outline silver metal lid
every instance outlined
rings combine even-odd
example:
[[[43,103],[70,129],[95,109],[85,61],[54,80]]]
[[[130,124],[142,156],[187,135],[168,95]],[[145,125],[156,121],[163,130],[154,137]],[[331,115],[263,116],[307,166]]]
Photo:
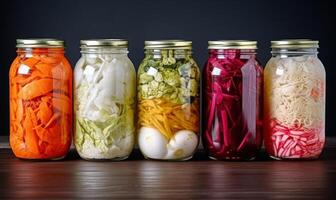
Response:
[[[145,45],[144,49],[192,49],[192,43],[191,41],[179,40],[159,40],[155,41],[145,41]]]
[[[287,40],[283,40],[275,41],[271,41],[271,48],[276,49],[292,49],[309,48],[319,48],[319,41],[317,41],[306,39],[291,39]]]
[[[63,40],[44,38],[39,38],[35,39],[16,39],[17,43],[16,47],[19,48],[63,48],[64,46],[64,42]]]
[[[257,43],[256,41],[240,40],[219,40],[217,41],[208,41],[208,49],[257,49]]]
[[[81,48],[90,48],[107,47],[126,48],[128,47],[128,41],[123,39],[91,39],[89,40],[81,40],[80,43],[81,44]]]

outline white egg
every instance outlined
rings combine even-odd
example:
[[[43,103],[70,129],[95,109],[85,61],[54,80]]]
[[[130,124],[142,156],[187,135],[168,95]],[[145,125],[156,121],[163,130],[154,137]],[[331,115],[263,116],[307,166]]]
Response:
[[[191,156],[197,147],[198,143],[198,137],[193,131],[187,130],[181,130],[177,132],[176,132],[169,142],[167,148],[168,146],[168,152],[166,158],[167,159],[176,159],[185,158]]]
[[[139,131],[138,141],[139,147],[143,154],[148,157],[154,159],[162,159],[166,156],[167,152],[167,140],[157,129],[148,127],[141,127]]]

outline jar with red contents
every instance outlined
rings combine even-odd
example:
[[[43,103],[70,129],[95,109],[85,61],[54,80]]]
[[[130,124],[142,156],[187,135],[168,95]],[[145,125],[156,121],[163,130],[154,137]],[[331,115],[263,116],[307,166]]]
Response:
[[[262,141],[261,131],[262,113],[262,68],[256,58],[257,41],[243,41],[229,40],[227,41],[209,41],[209,57],[205,65],[203,73],[203,112],[205,117],[203,127],[203,144],[210,159],[218,160],[251,160],[255,158],[261,147]]]

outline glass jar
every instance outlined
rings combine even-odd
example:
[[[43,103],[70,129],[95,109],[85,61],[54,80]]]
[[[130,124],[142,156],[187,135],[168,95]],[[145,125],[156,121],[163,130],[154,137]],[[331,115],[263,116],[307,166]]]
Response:
[[[70,148],[72,132],[72,70],[70,65],[64,54],[64,42],[60,40],[50,39],[17,39],[17,56],[11,66],[9,74],[10,96],[10,145],[16,157],[26,159],[61,159],[66,155]]]
[[[114,39],[102,39],[98,40],[81,40],[81,51],[82,55],[76,65],[74,72],[74,94],[75,128],[74,143],[77,151],[83,159],[98,159],[121,160],[126,159],[130,154],[134,146],[135,128],[135,123],[134,119],[135,111],[136,79],[136,73],[132,62],[128,57],[128,43],[126,40]]]
[[[281,41],[272,41],[272,57],[268,62],[265,69],[264,78],[264,98],[265,102],[264,107],[264,133],[266,150],[271,157],[275,159],[315,159],[319,157],[322,151],[325,141],[325,93],[326,77],[325,70],[323,65],[317,56],[318,41],[306,40],[285,40]]]
[[[202,141],[208,155],[211,159],[221,160],[228,159],[251,160],[255,158],[261,147],[262,141],[261,131],[262,117],[262,68],[256,58],[256,53],[257,43],[253,41],[226,40],[228,41],[209,41],[209,57],[203,70],[204,83],[203,92],[204,101],[203,106],[203,112],[205,116],[203,127],[204,127]]]
[[[146,159],[167,160],[186,160],[191,158],[197,148],[199,139],[199,87],[200,75],[198,67],[191,55],[192,43],[188,41],[174,40],[165,40],[161,41],[145,41],[145,57],[141,63],[138,72],[138,140],[139,148]]]

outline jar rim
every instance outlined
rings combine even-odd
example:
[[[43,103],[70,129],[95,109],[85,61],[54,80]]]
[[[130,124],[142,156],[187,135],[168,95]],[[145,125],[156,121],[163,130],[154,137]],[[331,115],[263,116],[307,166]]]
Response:
[[[271,41],[271,48],[276,49],[304,49],[315,48],[319,48],[319,41],[315,40],[305,39],[284,39],[286,40]]]
[[[19,48],[64,48],[64,41],[62,40],[50,38],[33,38],[29,39],[18,39],[16,40],[17,44],[16,47]]]
[[[128,46],[128,41],[124,39],[89,39],[87,40],[81,40],[80,43],[80,48],[95,48],[108,47],[123,48],[127,48]]]
[[[208,49],[257,49],[257,41],[245,40],[216,40],[212,41],[208,41]]]
[[[192,49],[192,41],[181,40],[177,40],[173,39],[174,40],[159,40],[145,41],[145,45],[144,49]]]

